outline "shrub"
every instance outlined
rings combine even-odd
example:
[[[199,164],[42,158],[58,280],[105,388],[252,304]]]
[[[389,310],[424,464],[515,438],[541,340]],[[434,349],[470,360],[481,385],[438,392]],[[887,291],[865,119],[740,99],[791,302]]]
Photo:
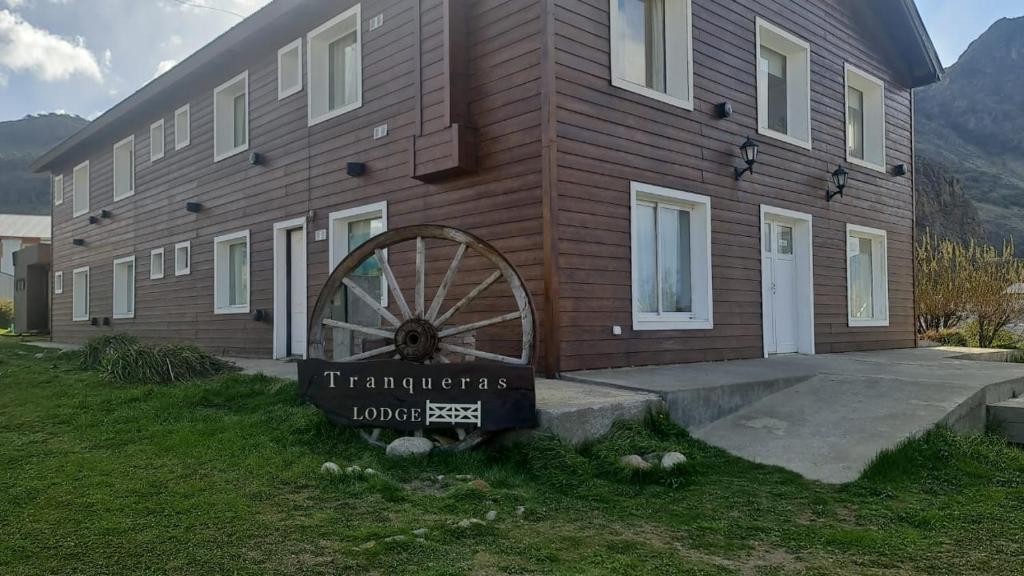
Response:
[[[12,325],[14,317],[14,312],[13,301],[6,299],[0,300],[0,330],[7,330]]]
[[[80,368],[88,370],[101,369],[104,359],[115,351],[125,347],[138,345],[138,339],[134,336],[128,334],[118,333],[119,334],[106,335],[93,338],[87,341],[79,351],[79,362]]]
[[[86,369],[99,369],[106,379],[123,384],[163,384],[187,381],[213,376],[237,369],[234,365],[210,354],[191,344],[175,344],[152,346],[140,343],[133,335],[116,334],[92,339],[81,349],[80,366]]]
[[[931,330],[921,335],[922,339],[927,340],[941,344],[945,346],[952,346],[965,347],[969,345],[966,334],[958,330],[948,329],[942,330]]]

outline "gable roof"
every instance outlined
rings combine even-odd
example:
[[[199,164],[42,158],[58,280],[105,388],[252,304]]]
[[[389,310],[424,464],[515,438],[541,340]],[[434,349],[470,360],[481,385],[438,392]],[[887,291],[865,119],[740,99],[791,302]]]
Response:
[[[914,1],[915,0],[865,0],[864,4],[870,12],[871,19],[865,26],[867,33],[875,32],[893,68],[900,74],[903,84],[908,88],[915,88],[941,81],[944,70],[939,57]]]
[[[51,234],[51,217],[47,216],[17,215],[19,214],[0,214],[0,238],[50,238]]]

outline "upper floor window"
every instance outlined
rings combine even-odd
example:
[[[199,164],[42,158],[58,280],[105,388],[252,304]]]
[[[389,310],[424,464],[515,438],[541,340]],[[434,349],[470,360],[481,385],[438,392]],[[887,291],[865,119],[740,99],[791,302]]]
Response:
[[[757,84],[759,133],[805,148],[811,149],[810,88],[810,47],[807,42],[777,27],[757,18]]]
[[[302,39],[300,38],[279,50],[278,57],[278,99],[282,99],[301,91],[302,87],[302,59],[301,55]]]
[[[135,256],[131,256],[113,260],[113,317],[116,319],[133,318],[135,313]]]
[[[360,4],[350,9],[308,34],[307,42],[309,81],[309,124],[312,125],[360,107],[362,103],[362,72]]]
[[[851,66],[845,65],[846,87],[847,160],[852,163],[885,172],[885,131],[884,82]]]
[[[248,230],[214,238],[214,274],[215,314],[249,313],[249,233]]]
[[[847,224],[847,260],[849,320],[849,326],[888,326],[887,239],[886,232],[882,230]]]
[[[610,0],[612,85],[691,110],[693,109],[693,74],[692,37],[690,0]]]
[[[90,210],[89,201],[90,171],[88,160],[74,168],[73,174],[73,215],[75,217],[86,214]]]
[[[156,280],[164,278],[164,249],[161,247],[152,250],[150,254],[150,279]]]
[[[180,150],[190,144],[190,105],[186,104],[175,112],[174,119],[175,150]]]
[[[62,174],[54,175],[52,180],[53,190],[54,205],[58,206],[63,203],[64,193],[64,178]]]
[[[633,182],[631,189],[631,199],[633,323],[634,330],[709,329],[713,327],[711,284],[710,202],[708,197]]]
[[[114,188],[113,197],[115,201],[132,196],[135,191],[135,157],[134,136],[130,136],[114,145],[113,152],[113,180]]]
[[[241,152],[248,148],[248,72],[245,72],[214,90],[214,109],[215,161],[221,160]]]
[[[190,274],[191,258],[190,241],[183,241],[185,242],[180,242],[175,245],[175,276],[181,276]]]
[[[152,163],[164,157],[165,151],[165,137],[164,120],[161,119],[151,125],[150,130],[150,157]]]

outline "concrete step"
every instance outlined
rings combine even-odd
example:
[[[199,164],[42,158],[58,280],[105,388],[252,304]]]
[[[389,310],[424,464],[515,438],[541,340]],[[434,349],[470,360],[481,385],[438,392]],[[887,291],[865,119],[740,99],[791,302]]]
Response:
[[[990,404],[987,407],[989,418],[1000,426],[1000,430],[1010,442],[1024,444],[1024,398],[1016,398],[1001,402]]]

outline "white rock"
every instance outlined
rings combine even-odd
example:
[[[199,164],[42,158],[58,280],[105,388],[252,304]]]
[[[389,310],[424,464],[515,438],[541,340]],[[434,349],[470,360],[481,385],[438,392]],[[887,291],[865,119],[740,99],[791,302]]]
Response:
[[[524,515],[526,508],[527,507],[521,505],[516,507],[515,511],[518,516],[520,516]]]
[[[497,516],[497,512],[493,510],[488,512],[485,516],[485,520],[489,522],[496,520]]]
[[[320,469],[321,473],[327,473],[331,474],[336,475],[341,473],[341,469],[336,463],[332,462],[325,462]]]
[[[428,534],[428,529],[424,528],[420,528],[420,529],[413,530],[412,533],[419,538],[423,538],[424,536]]]
[[[347,475],[357,475],[361,473],[362,469],[358,466],[349,466],[344,470]]]
[[[436,477],[436,481],[439,483],[441,483],[445,481],[445,475],[439,475],[437,476]]]
[[[474,525],[482,525],[486,523],[476,518],[471,518],[469,519],[465,519],[459,522],[457,526],[461,528],[468,528]]]
[[[404,535],[396,535],[384,539],[384,542],[402,542],[406,540],[408,538]]]
[[[651,468],[651,464],[638,455],[634,454],[632,455],[623,456],[620,460],[620,464],[627,468],[638,470],[647,470]]]
[[[427,454],[433,449],[434,445],[429,438],[406,436],[397,439],[389,444],[386,449],[386,455],[392,457],[422,456]]]
[[[684,464],[687,462],[687,458],[682,454],[678,452],[668,452],[661,458],[661,467],[666,470],[670,470],[676,466]]]
[[[377,471],[371,468],[366,468],[368,469],[363,470],[363,473],[368,476],[373,476],[377,474]]]
[[[468,481],[473,479],[473,476],[469,475],[460,474],[455,476],[456,480],[461,481]]]

